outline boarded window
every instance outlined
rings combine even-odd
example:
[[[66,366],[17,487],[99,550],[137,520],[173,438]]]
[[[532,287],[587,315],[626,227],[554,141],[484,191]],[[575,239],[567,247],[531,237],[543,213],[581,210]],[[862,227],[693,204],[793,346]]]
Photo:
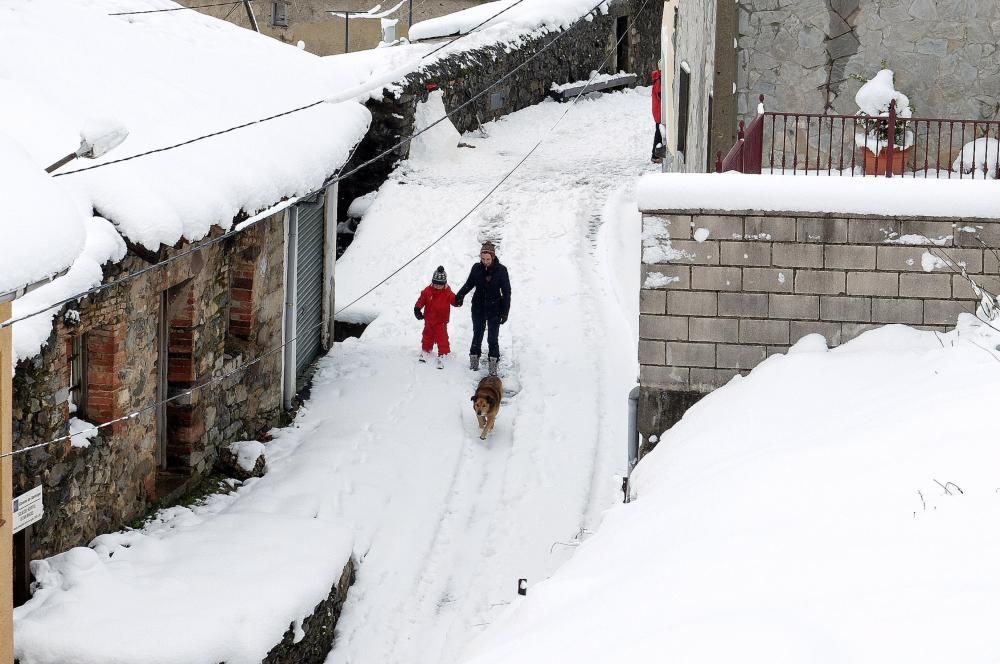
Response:
[[[679,82],[678,121],[678,137],[677,150],[686,155],[687,149],[687,137],[689,120],[690,94],[690,73],[682,66],[680,72]]]
[[[627,72],[631,71],[629,55],[630,50],[629,27],[629,16],[622,16],[617,18],[616,27],[617,61],[617,70]]]
[[[87,420],[87,400],[86,351],[86,335],[82,333],[73,337],[69,342],[69,355],[68,359],[69,369],[70,414],[78,418]]]

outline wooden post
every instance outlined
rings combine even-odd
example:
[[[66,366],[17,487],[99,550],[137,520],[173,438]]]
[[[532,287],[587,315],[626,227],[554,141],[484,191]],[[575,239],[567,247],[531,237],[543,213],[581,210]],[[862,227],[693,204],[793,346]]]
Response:
[[[254,12],[249,0],[243,0],[243,4],[250,23],[253,30],[259,33],[260,31]]]
[[[9,455],[12,449],[12,371],[13,361],[12,328],[8,327],[0,330],[0,454],[5,455],[0,458],[0,617],[0,662],[13,664],[13,572],[12,499],[12,460]],[[10,320],[12,313],[12,303],[0,303],[0,322]]]
[[[897,117],[896,101],[894,98],[890,103],[888,111],[887,144],[884,151],[885,157],[885,169],[884,174],[887,179],[893,177],[893,157],[895,149],[895,136],[896,130],[895,126]]]

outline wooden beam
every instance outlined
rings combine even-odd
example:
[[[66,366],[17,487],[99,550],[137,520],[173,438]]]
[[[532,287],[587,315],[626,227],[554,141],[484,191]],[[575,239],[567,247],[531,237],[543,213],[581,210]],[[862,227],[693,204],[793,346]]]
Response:
[[[0,454],[4,455],[0,460],[0,662],[13,662],[13,560],[12,509],[12,460],[9,455],[12,449],[12,370],[13,362],[12,327],[0,329]],[[12,313],[12,303],[0,303],[0,322],[10,320]]]

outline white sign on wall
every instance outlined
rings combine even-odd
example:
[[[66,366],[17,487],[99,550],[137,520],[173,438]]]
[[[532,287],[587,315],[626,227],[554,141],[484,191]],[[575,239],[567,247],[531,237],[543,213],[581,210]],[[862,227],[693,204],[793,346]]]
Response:
[[[13,519],[13,533],[16,533],[30,525],[38,521],[44,516],[42,486],[40,485],[25,493],[14,498],[12,511]]]

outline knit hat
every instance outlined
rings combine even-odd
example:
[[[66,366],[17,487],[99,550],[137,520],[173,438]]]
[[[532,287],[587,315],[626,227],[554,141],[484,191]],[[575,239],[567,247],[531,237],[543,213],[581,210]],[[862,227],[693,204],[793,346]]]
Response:
[[[491,241],[487,241],[483,243],[481,248],[480,253],[487,253],[491,254],[495,259],[496,255],[495,245]]]
[[[447,275],[445,270],[443,266],[438,266],[432,277],[432,284],[443,285],[447,283]]]

